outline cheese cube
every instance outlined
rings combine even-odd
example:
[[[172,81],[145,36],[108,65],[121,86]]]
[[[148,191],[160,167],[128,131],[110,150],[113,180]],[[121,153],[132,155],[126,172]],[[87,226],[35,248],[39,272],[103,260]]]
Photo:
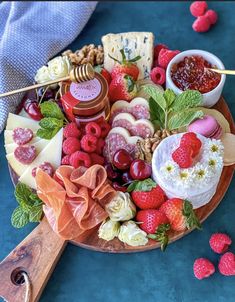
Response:
[[[109,55],[121,61],[122,57],[120,51],[123,48],[127,59],[128,60],[132,59],[140,55],[141,59],[136,62],[140,72],[138,79],[143,79],[149,77],[153,62],[154,37],[153,33],[149,32],[128,32],[126,33],[113,34],[111,33],[106,35],[102,37],[102,41],[104,49],[104,68],[110,72],[117,63],[113,59],[109,57]]]

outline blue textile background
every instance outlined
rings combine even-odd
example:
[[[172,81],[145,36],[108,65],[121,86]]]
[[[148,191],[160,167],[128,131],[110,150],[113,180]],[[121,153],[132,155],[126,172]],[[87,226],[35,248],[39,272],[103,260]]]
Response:
[[[165,253],[155,250],[143,253],[123,255],[107,254],[88,251],[68,244],[41,298],[40,302],[101,302],[105,301],[114,302],[142,301],[149,302],[234,302],[235,292],[235,277],[224,277],[217,272],[211,278],[200,281],[193,276],[192,266],[195,258],[200,257],[207,257],[217,264],[218,256],[211,251],[208,242],[210,235],[217,231],[225,231],[229,233],[234,241],[231,250],[235,253],[235,221],[234,217],[235,209],[235,183],[234,179],[222,202],[216,210],[204,223],[202,232],[195,231],[169,246]],[[98,5],[94,14],[80,36],[70,47],[74,50],[85,44],[92,43],[100,43],[100,37],[108,32],[141,31],[153,31],[157,42],[164,43],[173,49],[183,50],[196,48],[210,51],[221,58],[227,69],[235,69],[235,62],[234,58],[235,50],[235,20],[234,15],[235,3],[219,1],[209,3],[210,8],[216,9],[219,15],[219,22],[208,33],[200,34],[193,32],[191,25],[194,19],[189,12],[189,2],[140,2],[103,2]],[[0,245],[0,261],[33,229],[34,225],[28,226],[21,230],[17,230],[12,227],[10,221],[11,214],[16,205],[13,193],[13,188],[8,173],[3,144],[3,134],[0,138]],[[234,116],[235,116],[235,77],[228,77],[224,89],[224,95]]]

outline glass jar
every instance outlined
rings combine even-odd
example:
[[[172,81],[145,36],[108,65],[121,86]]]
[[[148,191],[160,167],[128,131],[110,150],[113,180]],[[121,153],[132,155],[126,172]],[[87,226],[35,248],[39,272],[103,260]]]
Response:
[[[102,120],[108,120],[110,115],[110,107],[108,95],[108,84],[105,78],[99,73],[95,72],[95,79],[80,83],[75,83],[70,81],[62,82],[60,90],[62,104],[67,117],[71,121],[76,121],[78,125],[87,123],[91,121],[95,121],[98,122]]]

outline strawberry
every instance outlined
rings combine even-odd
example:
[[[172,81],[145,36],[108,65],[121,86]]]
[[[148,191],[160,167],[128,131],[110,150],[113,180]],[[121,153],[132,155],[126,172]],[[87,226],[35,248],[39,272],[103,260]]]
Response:
[[[124,100],[129,101],[133,99],[136,96],[137,92],[137,87],[132,77],[126,74],[119,74],[113,79],[109,87],[109,95],[111,102],[113,102],[117,100]]]
[[[138,79],[139,71],[138,67],[133,63],[137,61],[142,57],[138,56],[129,60],[126,59],[126,56],[124,52],[124,49],[121,49],[120,52],[122,56],[122,61],[120,61],[110,55],[108,56],[111,58],[115,61],[118,62],[118,65],[115,65],[113,69],[112,68],[111,76],[113,80],[117,75],[122,74],[126,74],[132,76],[132,77],[135,81]]]
[[[192,148],[193,152],[192,157],[194,157],[198,155],[200,151],[202,144],[200,140],[194,132],[186,132],[182,137],[180,142],[180,146],[190,146]]]
[[[153,209],[149,209],[147,210],[142,210],[138,212],[136,217],[136,221],[140,223],[139,227],[143,230],[148,234],[148,238],[158,241],[161,243],[161,250],[164,251],[168,243],[168,239],[167,232],[170,228],[169,222],[165,214],[161,212],[158,210]]]
[[[172,229],[176,231],[182,231],[186,229],[190,229],[194,227],[201,229],[201,227],[200,223],[193,210],[192,204],[188,201],[177,198],[173,198],[168,200],[162,204],[159,210],[165,214],[169,220]]]
[[[172,154],[172,159],[182,168],[187,168],[191,167],[193,160],[193,156],[192,158],[193,153],[193,149],[189,146],[179,146]]]
[[[165,200],[165,194],[163,190],[150,178],[149,178],[142,181],[135,181],[130,184],[128,188],[128,192],[131,192],[131,196],[134,202],[139,208],[143,210],[148,209],[156,209],[160,207],[163,203]]]
[[[105,68],[100,65],[98,65],[94,68],[95,70],[95,71],[101,74],[106,80],[109,86],[109,83],[110,85],[112,79],[110,74]]]

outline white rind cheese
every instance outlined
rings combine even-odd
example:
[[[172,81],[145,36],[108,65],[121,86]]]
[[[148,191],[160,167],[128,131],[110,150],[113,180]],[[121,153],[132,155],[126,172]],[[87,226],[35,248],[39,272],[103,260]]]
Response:
[[[196,184],[193,188],[182,187],[178,187],[174,180],[170,180],[166,181],[163,177],[161,170],[161,165],[171,159],[171,157],[173,150],[178,144],[180,139],[183,134],[176,134],[164,139],[158,146],[155,150],[153,154],[152,163],[152,176],[154,180],[165,192],[168,198],[178,198],[185,199],[189,200],[192,204],[194,209],[198,208],[208,203],[216,192],[216,189],[219,182],[222,171],[214,177],[211,182],[206,184],[202,187],[198,187]],[[202,150],[203,148],[203,144],[206,142],[207,138],[198,134],[197,135],[202,143]]]
[[[136,63],[140,71],[138,79],[148,78],[152,67],[153,61],[154,37],[153,33],[149,32],[128,32],[126,33],[112,34],[108,34],[102,37],[102,41],[104,49],[104,68],[110,72],[117,63],[113,59],[109,57],[109,55],[121,61],[122,57],[120,51],[123,48],[126,55],[127,60],[132,59],[139,55],[142,57]]]
[[[27,166],[27,168],[24,173],[23,173],[19,179],[19,181],[31,187],[31,188],[36,189],[36,184],[35,179],[32,175],[32,169],[39,166],[40,165],[45,162],[49,162],[53,167],[55,169],[56,169],[60,166],[61,162],[62,147],[63,137],[63,129],[61,129],[49,142],[46,147],[42,150],[36,158],[31,164]]]

